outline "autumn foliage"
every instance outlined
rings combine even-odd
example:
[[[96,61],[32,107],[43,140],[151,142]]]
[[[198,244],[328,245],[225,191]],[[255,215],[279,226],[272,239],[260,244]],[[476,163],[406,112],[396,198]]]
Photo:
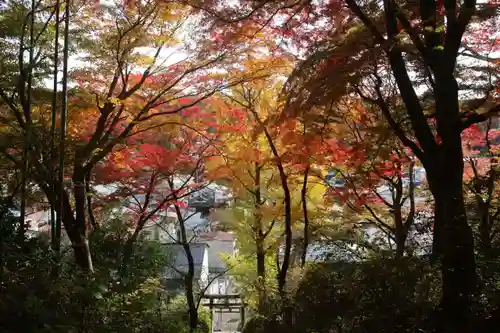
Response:
[[[383,1],[379,3],[353,0],[296,1],[150,0],[56,2],[15,0],[0,6],[0,81],[0,161],[6,201],[23,211],[52,209],[52,231],[63,229],[72,247],[76,263],[86,277],[94,273],[91,236],[107,228],[117,213],[124,226],[124,247],[120,267],[121,278],[127,277],[127,264],[147,224],[175,223],[180,235],[175,244],[181,246],[191,264],[185,281],[191,333],[198,327],[193,261],[184,212],[196,214],[188,199],[212,184],[227,186],[234,201],[223,208],[230,217],[226,227],[235,232],[240,253],[227,260],[250,262],[240,281],[260,316],[273,309],[272,329],[290,330],[294,322],[294,292],[307,272],[312,251],[334,257],[340,245],[364,261],[382,257],[402,263],[428,254],[441,272],[441,299],[434,331],[474,333],[477,294],[488,299],[484,314],[499,305],[492,295],[498,293],[496,272],[483,264],[497,265],[500,244],[499,171],[500,137],[499,110],[500,82],[498,1]],[[339,314],[336,324],[319,331],[356,331],[358,317],[351,320],[349,329]],[[62,78],[64,91],[58,91],[59,75],[52,91],[47,82],[58,75],[68,57],[71,66]],[[70,18],[69,41],[63,53],[63,18]],[[57,263],[64,259],[54,231],[52,245]],[[21,249],[27,235],[22,218],[17,231]],[[65,5],[71,5],[70,16],[65,16]],[[53,277],[62,272],[54,264]],[[204,217],[214,207],[203,207]],[[351,257],[339,261],[352,263]]]

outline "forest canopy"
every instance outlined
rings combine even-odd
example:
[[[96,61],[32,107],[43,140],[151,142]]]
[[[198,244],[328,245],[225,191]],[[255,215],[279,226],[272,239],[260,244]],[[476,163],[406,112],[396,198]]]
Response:
[[[0,324],[10,332],[201,332],[220,331],[261,332],[282,331],[328,333],[361,332],[495,332],[500,325],[500,208],[499,204],[500,102],[500,26],[498,1],[310,0],[275,1],[119,0],[10,0],[0,3],[0,251]]]

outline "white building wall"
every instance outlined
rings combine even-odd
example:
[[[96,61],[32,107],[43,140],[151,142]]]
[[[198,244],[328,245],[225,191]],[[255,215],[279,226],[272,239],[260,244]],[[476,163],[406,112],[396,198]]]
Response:
[[[209,268],[208,255],[208,251],[204,251],[204,255],[203,258],[201,271],[200,276],[200,287],[203,288],[207,287],[207,286],[209,282]]]

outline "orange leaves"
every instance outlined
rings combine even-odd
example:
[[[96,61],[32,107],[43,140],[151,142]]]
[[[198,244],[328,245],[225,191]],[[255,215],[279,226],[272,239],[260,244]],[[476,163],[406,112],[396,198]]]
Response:
[[[95,130],[95,125],[99,116],[98,108],[71,108],[68,117],[68,136],[74,138],[78,140],[87,141],[91,137]]]

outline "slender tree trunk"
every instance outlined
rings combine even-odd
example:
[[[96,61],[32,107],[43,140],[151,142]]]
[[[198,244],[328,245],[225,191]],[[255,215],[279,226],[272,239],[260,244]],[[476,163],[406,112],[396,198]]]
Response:
[[[257,308],[259,313],[264,313],[264,308],[266,301],[265,281],[266,277],[265,262],[265,254],[264,241],[265,237],[262,224],[262,219],[261,206],[262,202],[260,185],[261,187],[261,166],[256,163],[255,167],[254,202],[254,226],[253,228],[255,235],[254,234],[256,250],[257,272],[257,279],[258,303]]]
[[[265,258],[265,254],[264,243],[262,239],[258,238],[256,241],[256,249],[257,271],[257,275],[258,279],[257,283],[258,297],[259,298],[258,303],[257,307],[260,314],[263,309],[264,311],[264,306],[266,302],[265,279],[266,279]]]
[[[481,198],[477,199],[477,210],[480,215],[479,234],[479,248],[481,252],[486,259],[492,259],[492,242],[491,235],[492,223],[490,214],[489,209],[489,203],[483,202]]]
[[[185,219],[178,205],[174,205],[175,210],[179,225],[180,233],[180,243],[185,253],[188,264],[188,269],[184,278],[184,283],[189,314],[190,332],[194,332],[198,327],[198,307],[195,299],[194,286],[195,269],[194,264],[194,259],[191,250],[185,226]],[[179,199],[175,193],[174,182],[169,178],[168,181],[174,202]]]
[[[88,237],[88,229],[86,217],[86,203],[85,180],[85,173],[81,170],[76,167],[73,176],[73,193],[75,205],[75,225],[81,241],[78,246],[82,247],[82,254],[84,253],[86,257],[85,265],[81,267],[90,272],[93,272],[93,265],[89,246]]]
[[[401,208],[399,203],[394,202],[394,209],[395,231],[396,253],[396,258],[402,258],[405,252],[406,246],[407,232],[403,223]]]
[[[248,109],[252,114],[264,133],[268,144],[273,155],[275,164],[279,172],[280,181],[284,197],[284,233],[285,239],[283,260],[280,266],[279,253],[279,248],[278,251],[277,265],[278,271],[277,277],[278,290],[283,306],[283,321],[286,327],[291,327],[292,317],[292,310],[286,292],[286,285],[288,272],[291,265],[292,237],[293,237],[292,228],[292,208],[291,195],[288,183],[288,178],[280,155],[269,130],[260,118],[257,112],[253,109]]]
[[[186,241],[183,246],[188,262],[188,271],[185,277],[185,288],[187,301],[188,305],[189,313],[190,331],[193,332],[197,329],[198,325],[198,314],[194,291],[194,261],[189,245]]]
[[[54,251],[59,248],[56,242],[56,215],[55,217],[57,199],[56,194],[57,179],[56,172],[56,158],[57,154],[56,149],[56,129],[57,117],[58,95],[57,89],[58,87],[59,53],[59,32],[60,10],[60,0],[56,0],[55,26],[54,27],[55,31],[54,56],[53,89],[51,116],[50,153],[50,182],[52,198],[50,205],[51,246]]]
[[[472,163],[474,170],[475,178],[473,182],[477,213],[479,216],[479,249],[486,259],[493,259],[492,247],[492,231],[494,220],[494,216],[490,213],[492,197],[494,195],[497,177],[496,166],[496,162],[493,158],[489,160],[491,164],[486,183],[486,199],[482,196],[483,190],[483,185],[482,187],[480,176],[474,164]],[[487,136],[486,138],[487,144],[491,154],[490,144]]]
[[[34,63],[35,41],[35,33],[34,29],[36,4],[35,0],[31,0],[30,22],[29,29],[29,59],[27,84],[26,99],[22,104],[25,118],[25,134],[23,152],[23,161],[21,173],[21,188],[20,221],[18,232],[18,236],[20,244],[23,244],[25,237],[26,227],[26,207],[29,166],[29,150],[31,149],[32,123],[31,115],[32,111],[32,94],[33,72]],[[25,89],[24,81],[21,89]],[[25,67],[20,69],[24,71]]]
[[[181,217],[179,221],[180,229],[181,240],[181,244],[184,250],[188,263],[188,270],[186,274],[184,279],[185,289],[188,306],[189,314],[190,332],[194,332],[198,326],[198,311],[195,299],[194,288],[194,259],[191,251],[189,242],[187,238],[186,231],[184,223],[180,210],[178,206],[176,206],[177,215]]]
[[[73,212],[69,197],[64,185],[65,158],[66,146],[65,148],[67,120],[66,120],[68,105],[68,69],[69,47],[69,34],[70,0],[66,2],[64,13],[64,37],[63,60],[62,95],[60,134],[59,147],[59,168],[57,197],[58,201],[58,207],[56,223],[56,251],[59,252],[59,247],[61,231],[61,224],[63,223],[74,250],[75,260],[76,264],[85,272],[93,272],[93,267],[88,238],[88,230],[86,221],[85,206],[85,179],[86,171],[83,166],[82,162],[76,155],[72,179],[73,183],[73,197],[75,204],[75,215]],[[50,189],[46,190],[49,200],[54,196]]]
[[[91,225],[93,230],[95,230],[99,229],[99,225],[98,225],[93,212],[92,203],[92,198],[91,194],[90,181],[91,177],[90,172],[87,172],[86,176],[85,177],[85,189],[87,200],[86,205],[87,203],[87,211],[89,219]]]
[[[303,240],[303,249],[301,257],[301,266],[304,267],[306,262],[307,257],[307,253],[309,242],[309,221],[307,207],[307,188],[309,172],[309,164],[305,169],[304,173],[303,186],[301,192],[301,196],[303,215],[304,219]]]
[[[62,217],[62,224],[64,224],[65,230],[71,242],[74,252],[76,265],[85,271],[92,272],[93,268],[89,245],[85,231],[82,232],[81,227],[79,228],[72,209],[69,197],[66,191],[57,193],[57,195],[60,205],[56,205],[56,211],[58,218]],[[60,237],[56,242],[60,245]],[[60,227],[59,229],[59,238],[60,236]]]
[[[288,185],[288,178],[283,165],[280,155],[269,131],[259,117],[259,116],[255,110],[250,110],[254,116],[255,119],[261,127],[264,132],[265,136],[274,158],[276,167],[278,168],[281,184],[284,196],[284,207],[285,243],[284,254],[282,264],[278,267],[279,272],[277,278],[278,286],[278,290],[281,296],[285,295],[285,290],[287,274],[289,269],[291,256],[292,244],[292,217],[291,194]]]

